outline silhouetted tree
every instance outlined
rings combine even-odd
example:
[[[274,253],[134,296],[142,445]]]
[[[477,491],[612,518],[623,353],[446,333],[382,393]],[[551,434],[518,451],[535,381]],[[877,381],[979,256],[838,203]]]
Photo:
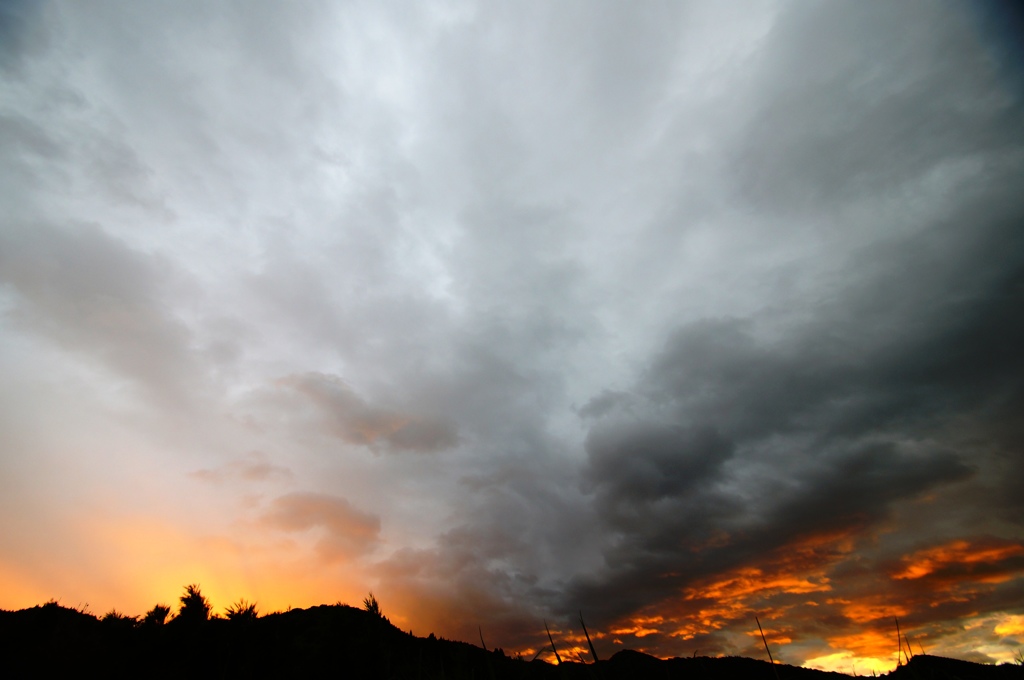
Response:
[[[142,625],[151,627],[163,625],[165,623],[170,612],[170,607],[162,604],[156,604],[150,611],[146,613],[142,620]]]
[[[380,608],[379,603],[371,591],[367,597],[363,601],[364,610],[380,618],[385,618]]]
[[[255,621],[258,616],[258,612],[256,603],[249,603],[243,598],[234,604],[226,608],[226,614],[228,619],[232,621]]]
[[[100,620],[102,624],[110,628],[123,629],[127,629],[134,628],[138,622],[137,617],[127,615],[120,612],[115,609],[110,609]]]
[[[212,606],[207,598],[201,594],[200,589],[198,584],[191,584],[185,587],[185,594],[180,597],[181,605],[178,616],[180,620],[195,622],[205,621],[209,619]]]

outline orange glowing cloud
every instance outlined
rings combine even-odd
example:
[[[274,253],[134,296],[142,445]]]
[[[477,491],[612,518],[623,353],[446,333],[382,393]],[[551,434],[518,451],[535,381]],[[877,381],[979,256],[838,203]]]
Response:
[[[615,628],[610,631],[612,635],[632,635],[638,638],[642,638],[648,635],[660,633],[660,630],[652,626],[664,623],[664,616],[644,617],[640,616],[632,619],[628,625]]]
[[[785,645],[793,642],[793,638],[791,637],[792,629],[775,629],[763,627],[760,629],[756,628],[742,632],[748,636],[761,641],[762,633],[766,639],[771,640],[773,644]]]
[[[779,594],[806,594],[832,591],[832,587],[826,572],[828,567],[851,550],[850,538],[843,534],[823,536],[816,536],[785,547],[764,561],[764,566],[748,566],[737,568],[713,580],[696,584],[686,589],[683,599],[702,601],[713,600],[717,605],[706,613],[721,614],[744,612],[753,599],[764,600]]]
[[[803,598],[797,603],[792,596],[780,601],[779,597],[832,592],[833,586],[827,574],[829,569],[853,550],[853,536],[842,532],[808,537],[790,544],[764,557],[758,565],[742,566],[707,580],[694,583],[684,589],[678,599],[662,603],[657,610],[648,609],[645,616],[630,617],[612,631],[616,634],[632,634],[638,637],[664,631],[669,636],[687,640],[723,629],[737,621],[750,621],[755,611],[765,620],[781,618],[787,610],[797,606],[819,606],[818,602]],[[788,644],[792,637],[776,631],[779,635],[778,644]]]
[[[1001,568],[1001,564],[1011,559],[1024,557],[1024,545],[1015,542],[993,540],[973,543],[965,540],[957,540],[946,544],[919,551],[903,559],[903,568],[892,576],[899,580],[912,580],[935,576],[942,576],[946,571],[969,572],[979,571],[977,580],[984,583],[998,583],[1007,581],[1021,572],[1019,566],[1011,565]]]
[[[860,657],[849,652],[843,651],[807,659],[802,666],[830,672],[842,673],[856,677],[863,676],[868,670],[875,674],[881,674],[892,670],[893,662],[891,658]]]
[[[699,591],[691,590],[686,599],[705,599],[732,600],[745,598],[754,595],[763,595],[779,593],[801,594],[831,590],[827,577],[820,575],[816,577],[805,577],[788,574],[768,575],[760,568],[744,568],[734,572],[724,579],[704,586]]]
[[[1024,616],[1020,615],[1011,615],[1006,617],[1003,621],[996,625],[994,629],[995,633],[1001,636],[1019,636],[1024,635]]]
[[[904,606],[876,599],[853,602],[843,599],[827,599],[826,604],[839,606],[840,610],[845,617],[857,623],[865,623],[882,619],[890,620],[894,617],[906,616],[910,611]]]
[[[833,649],[844,650],[858,657],[882,659],[891,658],[895,660],[896,648],[895,632],[887,633],[876,630],[865,630],[859,632],[828,637],[827,642]]]

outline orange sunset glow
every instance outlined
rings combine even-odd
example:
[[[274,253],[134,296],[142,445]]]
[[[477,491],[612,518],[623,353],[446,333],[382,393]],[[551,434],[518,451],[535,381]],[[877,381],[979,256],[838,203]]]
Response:
[[[631,649],[661,658],[745,657],[859,675],[888,672],[917,654],[986,664],[1019,663],[1024,640],[1024,248],[1024,10],[1003,2],[862,3],[857,0],[645,3],[440,0],[405,5],[365,2],[136,3],[0,2],[0,610],[12,612],[51,602],[96,614],[143,615],[162,603],[178,614],[184,587],[197,583],[219,617],[244,598],[264,614],[343,603],[359,607],[370,592],[396,628],[552,662],[587,662]]]
[[[903,560],[907,565],[904,570],[894,575],[895,579],[949,578],[954,582],[960,580],[953,575],[943,576],[952,570],[972,572],[979,571],[979,581],[987,583],[1000,583],[1011,579],[1020,572],[1021,565],[1024,565],[1024,544],[1005,541],[987,541],[974,543],[964,540],[958,540],[947,544],[919,551],[907,557]]]

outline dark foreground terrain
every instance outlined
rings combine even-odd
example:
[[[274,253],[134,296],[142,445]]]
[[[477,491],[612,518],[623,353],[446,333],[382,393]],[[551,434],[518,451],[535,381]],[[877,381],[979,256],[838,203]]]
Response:
[[[52,603],[14,612],[0,611],[0,677],[40,677],[98,675],[106,677],[319,677],[383,679],[451,680],[558,679],[629,679],[756,680],[838,680],[849,676],[784,665],[770,666],[767,662],[744,658],[693,658],[662,660],[637,652],[623,651],[597,664],[566,663],[557,665],[508,657],[499,650],[488,651],[473,645],[431,637],[420,638],[401,631],[376,614],[342,605],[312,607],[243,620],[172,621],[159,625],[140,624],[132,619],[103,619]],[[885,677],[901,680],[1006,680],[1024,678],[1024,666],[988,666],[919,654],[910,663]]]

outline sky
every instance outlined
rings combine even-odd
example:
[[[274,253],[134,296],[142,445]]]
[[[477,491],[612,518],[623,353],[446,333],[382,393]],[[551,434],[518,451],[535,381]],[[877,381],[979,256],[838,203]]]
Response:
[[[756,616],[778,661],[863,674],[896,666],[896,617],[912,651],[990,662],[1012,660],[1024,643],[1024,130],[1024,55],[1019,12],[996,2],[423,2],[0,2],[0,609],[47,602],[140,614],[197,582],[219,611],[243,596],[264,612],[375,597],[399,627],[534,654],[546,643],[545,620],[563,650],[583,650],[580,612],[602,657],[628,647],[663,656],[764,655]]]

